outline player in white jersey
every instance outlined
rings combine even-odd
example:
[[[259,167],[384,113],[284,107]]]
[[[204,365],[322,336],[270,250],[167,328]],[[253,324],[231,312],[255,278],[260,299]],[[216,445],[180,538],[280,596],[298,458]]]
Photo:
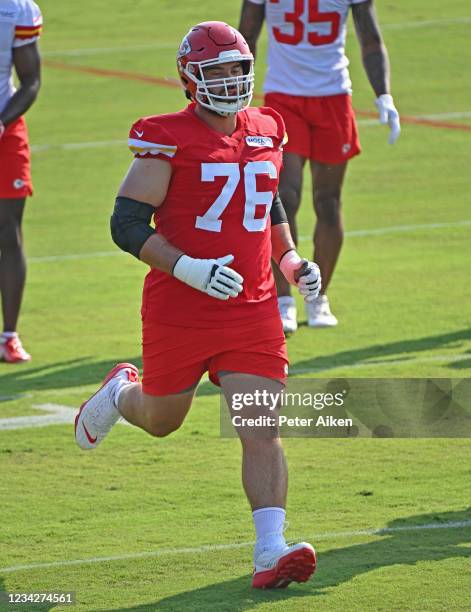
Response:
[[[23,348],[16,331],[26,274],[26,264],[23,246],[21,224],[26,197],[32,194],[30,170],[30,156],[26,124],[23,116],[36,98],[40,85],[40,60],[37,45],[42,26],[42,17],[39,7],[31,0],[0,0],[0,287],[3,321],[3,332],[0,336],[0,358],[11,363],[18,363],[30,360],[30,356]],[[16,91],[13,82],[13,69],[17,75],[20,85]]]
[[[343,228],[341,210],[341,191],[348,160],[361,152],[351,100],[351,84],[345,52],[346,22],[351,9],[366,72],[375,94],[381,123],[390,124],[389,144],[394,144],[400,133],[399,116],[390,93],[388,55],[381,36],[372,0],[244,0],[239,28],[255,55],[257,40],[265,19],[269,38],[268,68],[264,85],[265,105],[275,108],[284,118],[288,137],[283,156],[284,168],[280,177],[280,194],[288,216],[293,237],[297,238],[296,217],[301,197],[303,169],[306,160],[310,161],[313,186],[313,199],[317,220],[314,235],[315,260],[321,269],[323,288],[318,300],[305,306],[309,327],[329,327],[337,324],[337,319],[331,312],[326,292],[336,264],[343,240]],[[294,299],[283,277],[275,270],[279,307],[285,333],[293,333],[297,328],[297,315]]]

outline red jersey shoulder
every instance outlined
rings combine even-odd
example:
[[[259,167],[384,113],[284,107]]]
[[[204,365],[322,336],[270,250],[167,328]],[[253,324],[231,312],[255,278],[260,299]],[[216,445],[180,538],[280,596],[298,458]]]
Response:
[[[129,133],[128,144],[130,150],[134,153],[136,157],[159,157],[169,161],[176,156],[183,147],[184,123],[185,111],[181,111],[176,113],[144,117],[137,120],[132,126]]]
[[[250,134],[254,136],[270,137],[274,139],[274,146],[281,146],[285,140],[286,131],[283,119],[279,113],[270,107],[251,107],[245,110],[246,116],[246,131]]]

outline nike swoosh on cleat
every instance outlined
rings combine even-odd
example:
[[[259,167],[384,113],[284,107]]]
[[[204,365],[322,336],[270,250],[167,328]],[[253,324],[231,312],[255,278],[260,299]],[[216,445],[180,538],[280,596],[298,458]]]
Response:
[[[87,438],[90,443],[93,444],[97,441],[97,436],[94,438],[90,435],[86,428],[84,423],[82,423],[83,428],[85,432]]]

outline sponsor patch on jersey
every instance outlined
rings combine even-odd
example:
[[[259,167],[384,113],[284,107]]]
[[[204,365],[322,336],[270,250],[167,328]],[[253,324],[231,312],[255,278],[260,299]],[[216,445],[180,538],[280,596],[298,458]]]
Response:
[[[264,147],[273,148],[273,141],[271,137],[255,136],[246,136],[246,142],[249,146],[256,147]]]

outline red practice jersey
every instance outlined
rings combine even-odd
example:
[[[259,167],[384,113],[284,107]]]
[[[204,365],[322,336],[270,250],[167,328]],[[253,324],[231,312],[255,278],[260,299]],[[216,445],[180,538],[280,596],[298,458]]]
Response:
[[[236,131],[229,137],[212,129],[195,114],[195,104],[191,103],[185,110],[172,114],[147,117],[139,120],[130,128],[129,147],[137,157],[158,158],[167,160],[173,168],[167,197],[154,216],[156,231],[192,258],[216,258],[231,254],[235,256],[231,267],[244,277],[243,291],[237,298],[221,301],[190,287],[166,273],[153,269],[147,275],[144,286],[143,313],[145,317],[168,324],[195,327],[211,327],[246,321],[256,318],[277,315],[276,293],[271,268],[271,235],[270,208],[278,186],[285,130],[281,116],[270,108],[249,108],[238,113]]]

